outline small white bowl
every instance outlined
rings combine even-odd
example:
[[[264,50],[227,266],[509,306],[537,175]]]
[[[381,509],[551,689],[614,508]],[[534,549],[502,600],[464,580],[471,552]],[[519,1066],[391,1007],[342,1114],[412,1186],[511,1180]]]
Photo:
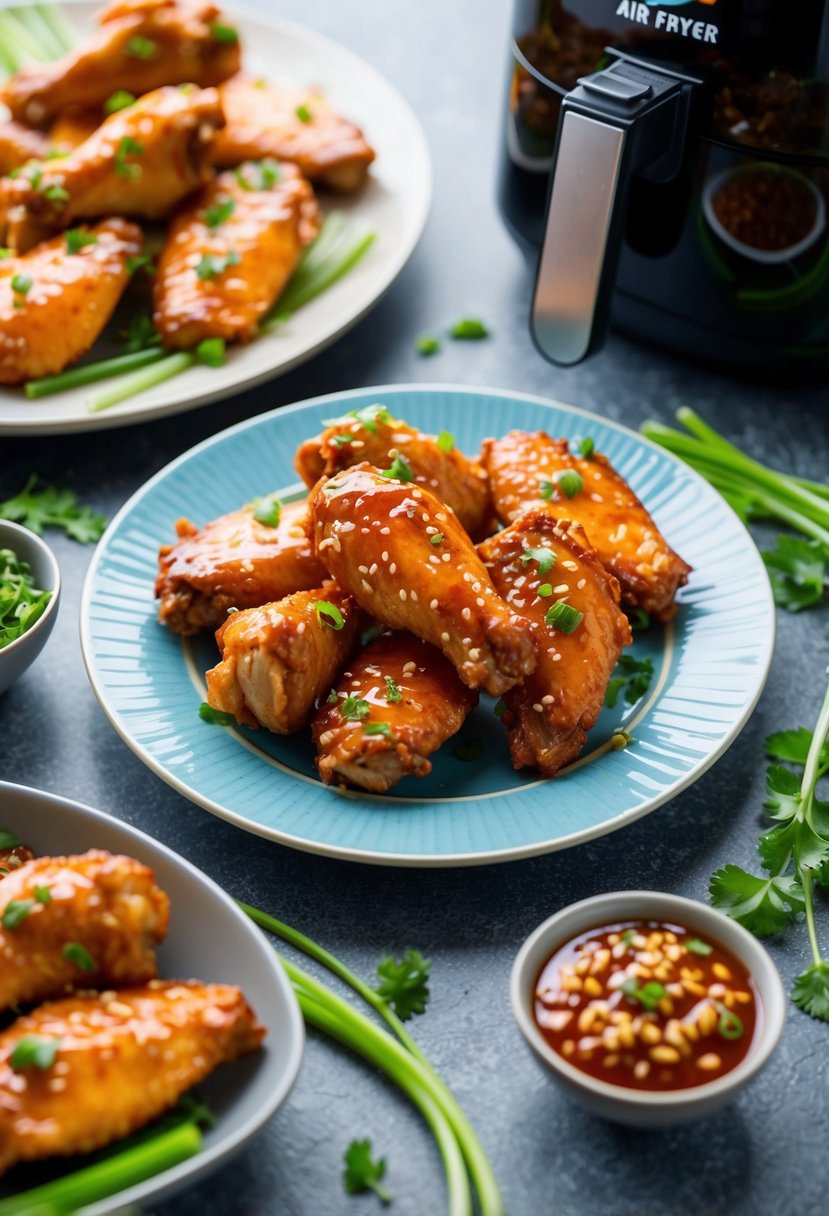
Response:
[[[51,597],[44,611],[34,624],[16,639],[0,649],[0,694],[6,691],[36,658],[42,649],[55,623],[60,595],[60,573],[57,561],[51,549],[39,536],[19,524],[0,519],[0,549],[10,549],[29,566],[33,583],[37,589],[51,591]]]
[[[516,958],[511,974],[511,1003],[518,1026],[535,1054],[572,1096],[593,1113],[610,1120],[635,1126],[651,1126],[678,1123],[706,1116],[733,1099],[736,1093],[763,1068],[780,1039],[786,1016],[786,995],[776,968],[765,948],[735,921],[707,906],[686,898],[652,891],[630,891],[601,894],[568,906],[546,920],[525,941]],[[760,999],[759,1028],[745,1058],[736,1067],[716,1079],[696,1087],[662,1091],[639,1090],[602,1081],[572,1065],[546,1042],[534,1019],[535,986],[542,967],[557,949],[587,930],[622,921],[649,920],[677,923],[721,944],[743,962],[754,981]]]
[[[717,236],[732,250],[748,260],[765,265],[777,265],[789,262],[808,250],[822,234],[826,225],[826,206],[822,192],[811,179],[799,172],[786,166],[763,163],[763,168],[794,179],[811,195],[815,204],[815,217],[810,230],[800,240],[788,247],[781,249],[765,250],[748,245],[737,238],[721,223],[714,207],[714,198],[721,188],[730,180],[746,173],[756,172],[757,166],[745,166],[725,170],[708,179],[704,185],[702,193],[703,212],[708,223]]]

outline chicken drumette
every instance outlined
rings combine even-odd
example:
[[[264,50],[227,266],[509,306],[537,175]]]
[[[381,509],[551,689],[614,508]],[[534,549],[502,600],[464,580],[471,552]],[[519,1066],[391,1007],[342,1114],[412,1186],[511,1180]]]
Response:
[[[384,793],[406,775],[425,776],[433,767],[427,757],[458,731],[477,700],[477,694],[460,680],[453,667],[437,650],[408,633],[385,633],[353,658],[318,711],[311,728],[317,747],[317,766],[321,777],[327,784],[344,783],[377,793]]]
[[[148,982],[156,974],[154,946],[166,935],[169,911],[169,899],[155,883],[151,869],[133,859],[95,850],[78,856],[34,858],[5,876],[0,889],[1,920],[0,955],[5,961],[0,971],[0,1009],[56,996],[72,988]]]
[[[183,198],[210,179],[209,144],[223,119],[216,90],[169,86],[148,93],[131,106],[109,117],[89,138],[63,158],[29,162],[18,177],[0,180],[0,208],[6,232],[5,244],[22,253],[53,232],[68,228],[78,219],[120,215],[155,219],[164,217]]]
[[[294,732],[307,725],[321,695],[326,694],[354,648],[363,615],[351,598],[331,580],[318,589],[298,592],[277,602],[231,614],[217,632],[216,639],[222,653],[222,661],[206,673],[209,704],[215,709],[233,714],[239,722],[253,727],[260,725],[281,735]]]
[[[532,671],[537,661],[526,621],[499,598],[479,557],[453,511],[426,489],[382,473],[368,465],[359,465],[318,484],[310,498],[310,521],[317,554],[340,585],[350,592],[366,611],[391,629],[406,629],[443,651],[465,684],[499,695]]]
[[[6,103],[14,117],[31,126],[44,126],[55,114],[69,106],[100,107],[117,90],[139,95],[166,85],[193,83],[203,86],[217,85],[238,71],[240,62],[240,44],[234,28],[214,5],[197,0],[118,0],[98,15],[99,28],[81,48],[54,62],[25,67],[8,79],[0,89],[0,100]]]
[[[25,254],[0,260],[0,383],[17,383],[58,372],[88,351],[110,318],[130,278],[132,260],[141,254],[143,237],[140,228],[124,220],[115,218],[75,230],[74,234],[57,236]]]
[[[510,750],[515,768],[536,767],[544,775],[550,777],[579,754],[602,707],[606,688],[623,647],[631,642],[630,624],[620,609],[618,580],[607,572],[578,524],[560,521],[544,506],[526,511],[511,525],[479,545],[479,552],[500,595],[528,618],[539,661],[533,673],[504,695]]]
[[[187,636],[205,629],[217,629],[225,620],[229,609],[253,608],[280,599],[296,591],[319,587],[327,577],[326,568],[316,559],[305,529],[308,510],[305,502],[285,504],[279,509],[266,499],[264,505],[255,503],[208,523],[202,530],[184,518],[177,523],[178,542],[160,548],[155,592],[160,601],[159,620],[173,632]]]
[[[277,86],[260,79],[238,75],[221,85],[220,95],[226,118],[225,127],[215,143],[212,154],[214,163],[221,167],[231,167],[249,159],[273,158],[293,162],[309,180],[337,191],[353,191],[363,184],[375,154],[357,127],[334,112],[318,91]]]
[[[294,462],[296,470],[311,489],[321,477],[332,477],[337,471],[365,462],[381,470],[396,466],[404,476],[408,470],[414,484],[427,488],[454,511],[466,531],[474,538],[485,535],[492,511],[486,474],[478,462],[469,459],[455,447],[452,436],[445,434],[439,437],[424,433],[402,421],[394,419],[383,404],[374,404],[352,412],[330,424],[324,432],[302,443],[296,451]]]
[[[45,158],[50,152],[50,140],[42,133],[15,122],[0,122],[0,176],[4,176],[19,168],[29,160]]]
[[[87,993],[48,1003],[21,1017],[0,1034],[0,1174],[16,1162],[87,1153],[131,1133],[172,1107],[181,1095],[219,1066],[257,1049],[265,1033],[239,989],[228,985],[171,980],[96,994]],[[15,1051],[23,1040],[35,1038],[52,1053],[51,1062],[35,1067],[15,1059]]]
[[[690,567],[672,550],[647,510],[606,458],[595,450],[587,457],[571,453],[567,440],[554,440],[544,432],[513,431],[502,438],[485,440],[481,460],[489,475],[495,509],[504,524],[515,520],[526,508],[546,502],[559,517],[580,523],[603,564],[615,575],[621,585],[623,601],[643,609],[660,622],[668,621],[676,612],[675,597],[678,588],[686,583]]]
[[[154,279],[154,322],[166,346],[191,348],[205,338],[218,337],[231,342],[255,338],[258,324],[280,294],[297,265],[302,249],[315,237],[319,226],[319,211],[310,185],[293,165],[267,162],[245,163],[237,171],[220,174],[177,214],[171,225]]]

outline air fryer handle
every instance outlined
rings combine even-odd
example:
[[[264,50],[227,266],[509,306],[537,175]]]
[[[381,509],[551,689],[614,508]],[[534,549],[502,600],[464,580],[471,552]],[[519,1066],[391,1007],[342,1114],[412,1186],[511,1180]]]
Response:
[[[531,333],[542,355],[562,366],[577,364],[602,343],[624,227],[629,183],[638,172],[668,181],[682,166],[692,83],[621,59],[607,69],[579,81],[579,86],[564,99],[553,161],[544,234],[532,304]]]

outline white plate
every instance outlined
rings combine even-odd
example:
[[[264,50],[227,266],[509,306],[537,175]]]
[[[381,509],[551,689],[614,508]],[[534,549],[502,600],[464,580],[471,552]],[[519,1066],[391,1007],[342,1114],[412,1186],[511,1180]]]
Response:
[[[83,1209],[83,1216],[105,1216],[129,1205],[158,1199],[191,1184],[224,1163],[245,1146],[284,1101],[297,1076],[304,1044],[304,1025],[294,993],[277,956],[263,934],[216,884],[184,859],[137,830],[96,810],[49,793],[0,781],[0,828],[12,831],[39,854],[67,854],[98,847],[129,855],[149,865],[171,901],[170,930],[158,953],[159,975],[166,978],[197,978],[211,982],[225,982],[239,985],[268,1031],[263,1048],[252,1055],[221,1068],[196,1088],[216,1116],[215,1125],[205,1132],[202,1152],[146,1181]],[[51,1163],[28,1168],[31,1187],[41,1181],[53,1168]],[[15,1192],[15,1169],[0,1181],[0,1198]],[[72,1168],[80,1168],[83,1160],[76,1158]]]
[[[297,312],[291,320],[247,346],[229,349],[226,364],[220,368],[194,367],[172,380],[101,413],[91,414],[87,410],[88,386],[30,402],[19,388],[0,387],[0,435],[70,432],[112,428],[186,410],[229,395],[288,370],[318,353],[357,322],[380,298],[403,268],[414,249],[425,225],[431,196],[431,166],[424,134],[409,106],[377,71],[342,46],[293,23],[235,7],[228,9],[241,30],[245,69],[279,82],[320,86],[333,107],[358,124],[377,153],[366,188],[354,197],[321,195],[322,209],[344,211],[356,227],[370,229],[376,234],[373,244],[352,272]],[[78,31],[86,30],[100,5],[84,2],[65,5]]]

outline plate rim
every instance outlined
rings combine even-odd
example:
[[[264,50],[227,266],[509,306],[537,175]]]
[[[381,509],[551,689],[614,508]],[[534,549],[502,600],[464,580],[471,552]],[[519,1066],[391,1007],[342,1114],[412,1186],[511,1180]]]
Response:
[[[326,53],[334,53],[349,59],[365,78],[371,77],[382,87],[392,92],[411,126],[406,138],[410,141],[411,163],[418,165],[414,180],[420,189],[409,192],[412,209],[407,238],[399,245],[378,279],[378,286],[358,310],[345,320],[333,319],[317,341],[277,365],[236,379],[232,385],[204,390],[187,398],[183,405],[177,400],[124,412],[115,409],[76,417],[11,422],[0,417],[0,437],[91,433],[117,429],[157,419],[176,416],[251,389],[290,372],[316,356],[356,326],[386,295],[411,259],[421,239],[430,214],[434,191],[434,173],[429,145],[423,126],[412,106],[391,80],[355,51],[325,34],[292,20],[273,15],[269,8],[258,9],[246,4],[232,2],[227,10],[230,15],[265,26],[274,36],[283,31]],[[84,7],[94,10],[100,7],[92,0],[59,0],[60,5],[70,11]],[[20,405],[24,405],[21,386],[0,386],[0,396],[8,389],[22,393]],[[28,405],[35,410],[40,403],[31,401]]]
[[[273,1088],[267,1099],[236,1131],[217,1143],[161,1173],[80,1209],[78,1216],[113,1216],[127,1206],[167,1197],[189,1185],[193,1185],[223,1165],[261,1131],[287,1099],[297,1079],[303,1058],[306,1037],[304,1020],[295,994],[279,955],[264,935],[237,906],[231,896],[199,867],[161,841],[117,817],[81,801],[40,788],[0,779],[0,803],[15,797],[70,811],[94,822],[101,821],[151,854],[162,854],[173,867],[183,867],[192,879],[211,888],[211,894],[223,905],[226,912],[257,944],[265,964],[270,966],[285,999],[286,1020],[279,1025],[279,1032],[289,1047],[285,1069],[278,1085]]]
[[[716,747],[690,771],[642,803],[607,820],[554,839],[492,850],[457,853],[394,853],[319,842],[253,824],[243,816],[198,793],[166,769],[133,738],[110,709],[96,681],[89,626],[93,585],[109,538],[140,500],[170,473],[200,453],[236,434],[282,415],[363,395],[375,395],[380,399],[385,393],[450,393],[471,396],[483,395],[555,409],[590,420],[598,418],[594,411],[535,394],[515,390],[443,382],[405,383],[356,387],[316,396],[275,408],[236,423],[200,441],[165,465],[133,493],[114,516],[97,546],[85,576],[80,605],[80,639],[83,660],[90,685],[111,726],[139,759],[178,793],[205,810],[257,837],[318,856],[373,865],[406,868],[461,868],[515,861],[562,851],[615,832],[667,803],[695,783],[731,746],[749,720],[766,685],[774,651],[776,618],[771,586],[766,579],[765,600],[770,625],[758,663],[756,688]],[[744,523],[717,491],[694,469],[629,426],[601,416],[600,422],[676,465],[696,483],[698,489],[730,515],[759,563],[759,550]]]

